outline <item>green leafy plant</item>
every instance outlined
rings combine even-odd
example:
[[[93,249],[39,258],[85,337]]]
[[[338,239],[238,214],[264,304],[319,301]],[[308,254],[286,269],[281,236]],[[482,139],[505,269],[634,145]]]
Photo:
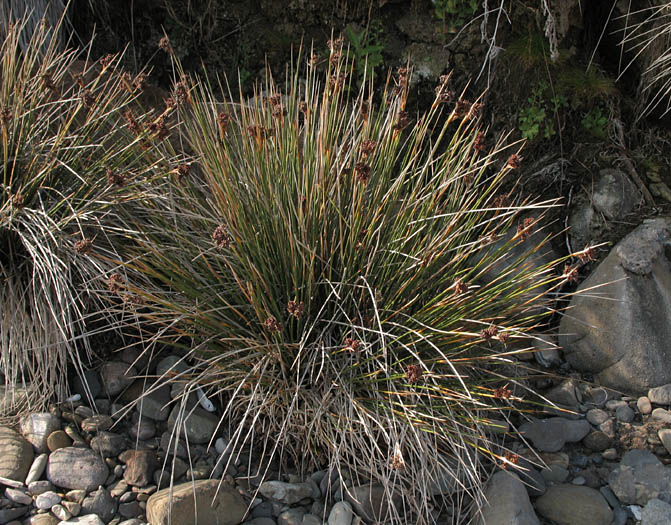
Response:
[[[531,95],[528,99],[528,105],[522,108],[519,115],[519,128],[524,139],[533,140],[539,136],[547,140],[556,134],[555,121],[556,116],[560,110],[569,104],[565,96],[556,94],[549,98],[545,95],[549,92],[549,85],[545,82],[539,82],[533,87]]]
[[[351,52],[354,67],[356,70],[358,83],[360,86],[364,79],[372,77],[376,68],[383,64],[383,58],[382,53],[384,49],[384,45],[382,41],[383,27],[379,21],[372,21],[368,27],[357,30],[355,26],[351,24],[345,28],[344,34],[350,45],[349,51]]]
[[[436,18],[444,23],[449,23],[453,29],[461,27],[472,18],[479,8],[479,4],[478,0],[433,0],[434,8],[434,14]]]
[[[86,317],[96,312],[97,295],[91,292],[105,286],[105,280],[115,269],[112,259],[118,258],[108,240],[121,231],[115,210],[118,203],[134,199],[136,178],[141,176],[139,160],[148,154],[139,147],[141,139],[129,133],[123,114],[135,97],[139,80],[118,70],[118,57],[107,56],[101,65],[78,60],[80,54],[73,50],[59,51],[58,27],[37,24],[33,33],[28,32],[25,20],[9,27],[0,52],[0,301],[0,364],[5,382],[6,406],[13,404],[12,397],[22,388],[28,391],[32,409],[43,408],[53,395],[61,398],[67,393],[67,369],[70,364],[81,371],[83,356],[78,350],[89,350]],[[94,251],[102,258],[90,258]]]
[[[410,72],[402,68],[374,104],[373,87],[366,78],[356,96],[349,98],[353,71],[343,52],[341,39],[330,43],[331,55],[324,77],[311,62],[291,69],[283,86],[269,76],[262,95],[243,100],[224,85],[214,86],[207,80],[185,79],[189,94],[179,106],[180,131],[193,155],[188,170],[172,172],[135,214],[127,218],[138,232],[125,255],[128,289],[143,298],[144,308],[137,311],[137,323],[144,328],[145,343],[168,344],[186,350],[188,371],[159,378],[159,382],[182,382],[184,417],[194,408],[189,396],[200,389],[223,404],[222,424],[234,459],[245,449],[262,474],[273,456],[303,472],[316,466],[347,474],[353,485],[381,484],[387,503],[378,519],[385,523],[432,521],[429,507],[448,479],[472,494],[475,505],[482,503],[481,482],[484,469],[491,461],[514,468],[511,456],[497,437],[524,401],[523,384],[510,376],[511,356],[550,311],[549,291],[573,274],[551,271],[557,261],[542,259],[549,237],[537,220],[551,203],[517,202],[502,192],[502,185],[520,166],[521,157],[498,143],[489,148],[477,122],[479,105],[463,100],[448,109],[447,80],[442,83],[432,109],[414,119],[405,111]],[[227,100],[217,100],[214,92],[228,92]]]
[[[609,120],[603,109],[599,106],[595,106],[588,111],[581,120],[581,125],[589,134],[598,139],[605,139],[609,135],[607,134]]]

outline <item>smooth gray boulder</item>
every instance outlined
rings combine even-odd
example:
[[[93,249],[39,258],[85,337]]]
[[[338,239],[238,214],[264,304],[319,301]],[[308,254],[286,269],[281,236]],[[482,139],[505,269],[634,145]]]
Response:
[[[525,438],[530,440],[536,449],[546,452],[557,452],[568,442],[576,442],[580,441],[589,433],[592,427],[587,420],[570,420],[559,417],[551,418],[526,422],[520,426],[520,432]]]
[[[560,324],[559,344],[563,348],[566,360],[576,369],[594,374],[601,385],[633,395],[646,394],[650,388],[671,383],[671,347],[668,343],[671,339],[671,267],[666,254],[671,252],[671,217],[661,217],[647,220],[618,243],[587,279],[580,286]]]
[[[515,473],[506,471],[499,471],[492,476],[487,485],[485,492],[486,503],[477,517],[474,523],[478,525],[540,525],[540,521],[536,515],[530,501],[526,488]]]
[[[579,486],[567,484],[551,486],[545,494],[536,500],[536,509],[540,515],[560,525],[611,525],[613,518],[613,512],[603,496],[598,490],[585,486]]]

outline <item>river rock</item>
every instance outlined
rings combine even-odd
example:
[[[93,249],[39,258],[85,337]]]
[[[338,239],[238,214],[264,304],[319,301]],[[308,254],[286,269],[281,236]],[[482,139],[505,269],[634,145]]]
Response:
[[[46,412],[44,413],[34,413],[23,417],[20,421],[20,430],[25,439],[32,444],[38,454],[49,452],[47,444],[48,436],[53,432],[61,428],[61,424],[60,419],[51,413]]]
[[[106,395],[113,397],[119,394],[126,388],[132,384],[137,373],[134,367],[123,362],[112,361],[105,363],[102,367],[100,372],[103,389]]]
[[[180,435],[185,436],[188,441],[193,444],[204,444],[209,442],[218,426],[219,418],[215,415],[197,406],[195,409],[187,408],[182,415],[186,417],[180,426],[182,430]],[[180,416],[180,405],[174,407],[169,416],[168,425],[173,428]]]
[[[671,239],[671,217],[658,217],[647,220],[618,243],[579,288],[561,322],[559,343],[568,362],[576,369],[594,374],[600,384],[632,395],[646,394],[650,388],[671,383],[671,346],[667,345],[671,337],[671,266],[664,249]],[[581,294],[584,289],[590,292]]]
[[[529,421],[520,426],[520,431],[526,439],[529,439],[538,450],[549,452],[557,452],[568,442],[577,442],[581,440],[590,432],[591,428],[589,422],[582,420],[575,421],[559,417]]]
[[[151,390],[140,398],[137,402],[137,407],[140,414],[144,417],[148,417],[155,421],[163,421],[167,420],[170,414],[170,408],[169,404],[171,400],[171,389],[170,385],[166,384],[157,388],[155,385],[147,385],[146,390]]]
[[[113,432],[101,431],[96,436],[91,439],[90,448],[95,451],[100,453],[104,457],[117,457],[121,452],[127,448],[127,440],[122,436]]]
[[[671,384],[667,384],[661,386],[650,389],[647,396],[650,402],[661,405],[671,405]]]
[[[374,522],[384,522],[389,514],[391,506],[395,504],[395,499],[390,499],[384,486],[377,484],[368,484],[351,488],[345,494],[346,499],[351,505],[357,515],[369,523]]]
[[[150,450],[127,450],[119,456],[119,460],[126,464],[126,468],[124,472],[124,479],[129,485],[141,487],[148,485],[151,482],[154,470],[159,466],[154,452]]]
[[[33,448],[31,444],[22,437],[19,433],[8,427],[4,426],[0,426],[0,477],[5,478],[23,483],[25,480],[32,463],[34,456]]]
[[[55,451],[50,454],[47,469],[47,477],[55,486],[71,489],[81,489],[90,491],[105,483],[108,475],[108,468],[99,454],[89,449],[78,447],[67,447]]]
[[[48,458],[48,454],[39,454],[33,461],[25,481],[26,485],[29,485],[33,482],[41,479],[42,475],[47,464]]]
[[[47,439],[47,447],[50,452],[52,452],[60,448],[64,448],[72,445],[72,441],[68,435],[62,430],[57,430],[49,435]]]
[[[240,494],[233,488],[224,483],[220,484],[220,480],[200,480],[193,483],[184,483],[171,488],[166,488],[154,494],[148,499],[146,508],[147,520],[152,525],[169,525],[168,516],[169,509],[172,501],[171,515],[172,523],[182,524],[207,525],[214,523],[218,525],[236,525],[240,524],[247,510],[247,504]],[[195,510],[197,506],[197,521]]]
[[[551,486],[545,494],[536,500],[536,509],[541,516],[560,525],[611,525],[613,518],[613,513],[608,504],[599,491],[589,487],[566,484]]]
[[[502,470],[494,474],[489,481],[485,490],[486,504],[474,522],[478,525],[497,525],[505,523],[519,525],[541,525],[535,513],[524,485],[515,473]]]
[[[259,491],[264,497],[278,501],[285,504],[290,505],[297,503],[301,500],[312,496],[312,486],[307,483],[288,483],[280,481],[267,481],[260,484]]]
[[[610,473],[608,482],[611,489],[622,503],[632,505],[646,505],[649,500],[657,498],[671,502],[671,468],[665,467],[655,455],[646,450],[631,450],[625,453],[618,467]]]
[[[117,502],[111,495],[108,490],[101,486],[98,490],[94,491],[84,499],[81,505],[81,511],[84,515],[91,514],[97,515],[103,522],[108,523],[112,520],[117,510]]]
[[[61,497],[55,492],[51,491],[47,491],[39,495],[35,498],[35,505],[38,509],[42,510],[46,510],[50,509],[55,505],[60,503]]]
[[[330,513],[328,518],[327,525],[351,525],[353,516],[353,513],[351,505],[348,502],[342,501],[335,503]]]
[[[671,504],[658,499],[651,499],[645,506],[642,511],[641,522],[642,525],[669,525],[671,522]]]

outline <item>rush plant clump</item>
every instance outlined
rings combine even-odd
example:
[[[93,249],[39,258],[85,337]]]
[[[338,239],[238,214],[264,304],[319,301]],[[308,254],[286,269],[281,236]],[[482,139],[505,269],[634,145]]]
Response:
[[[504,375],[517,351],[553,308],[549,292],[567,279],[553,269],[558,262],[542,259],[548,237],[537,218],[554,203],[518,202],[503,190],[503,182],[513,179],[523,160],[518,152],[488,140],[478,121],[481,104],[456,99],[445,76],[430,111],[415,116],[406,107],[410,72],[405,68],[390,76],[379,97],[367,78],[358,90],[340,40],[332,40],[330,60],[311,58],[288,72],[284,85],[269,80],[250,100],[222,85],[180,76],[179,132],[193,158],[175,158],[171,172],[188,161],[191,173],[181,179],[169,176],[150,192],[162,198],[143,200],[132,230],[141,231],[125,255],[128,284],[144,301],[137,320],[149,342],[173,345],[187,351],[190,371],[159,379],[184,383],[184,417],[194,409],[188,396],[202,391],[223,404],[221,428],[231,442],[230,462],[241,456],[273,458],[300,471],[326,467],[347,474],[354,485],[381,483],[388,502],[380,519],[383,523],[430,523],[447,478],[481,504],[482,473],[487,465],[515,466],[497,435],[523,403],[516,379]],[[228,93],[225,101],[215,97],[215,89]]]
[[[14,394],[23,388],[28,391],[31,410],[43,408],[54,397],[62,399],[67,393],[68,367],[72,365],[82,372],[90,335],[84,320],[101,309],[93,291],[106,287],[104,281],[115,268],[113,261],[117,258],[109,238],[122,233],[115,207],[135,198],[136,181],[143,177],[142,168],[146,154],[139,147],[139,139],[126,130],[122,113],[137,96],[137,91],[127,88],[119,71],[119,56],[109,56],[100,64],[90,63],[84,55],[72,50],[61,51],[58,39],[59,28],[42,23],[29,32],[25,20],[9,26],[0,53],[0,289],[0,366],[6,394],[4,409],[14,403]]]

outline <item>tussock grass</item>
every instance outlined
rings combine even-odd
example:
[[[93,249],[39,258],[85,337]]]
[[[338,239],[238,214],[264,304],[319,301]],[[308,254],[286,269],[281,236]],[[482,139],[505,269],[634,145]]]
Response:
[[[453,97],[447,76],[441,80],[434,105],[426,114],[408,115],[405,108],[410,71],[402,69],[389,78],[379,101],[369,80],[356,92],[339,40],[335,40],[323,74],[314,56],[289,71],[284,85],[269,79],[250,101],[224,84],[184,77],[178,63],[175,92],[180,132],[193,157],[176,156],[162,186],[149,190],[160,198],[143,200],[129,221],[129,229],[138,232],[126,256],[124,289],[143,299],[135,321],[146,336],[145,343],[168,344],[188,352],[189,372],[163,375],[158,381],[184,383],[183,416],[190,414],[198,388],[223,405],[221,429],[231,441],[230,462],[244,453],[274,457],[303,471],[318,467],[347,471],[357,485],[377,481],[400,503],[389,506],[385,523],[433,522],[434,488],[447,476],[472,498],[455,497],[455,505],[481,504],[482,475],[487,464],[512,465],[515,458],[501,446],[498,434],[524,405],[521,397],[510,389],[524,383],[506,374],[517,350],[552,309],[552,292],[569,277],[569,268],[554,270],[560,261],[545,258],[548,238],[538,219],[553,202],[518,202],[502,191],[504,181],[519,167],[520,155],[499,142],[490,146],[478,122],[479,105]],[[533,231],[538,242],[524,242]],[[215,91],[229,94],[218,101]]]
[[[118,67],[118,57],[106,57],[103,64],[93,64],[82,54],[70,49],[60,51],[58,29],[45,23],[37,26],[26,45],[26,19],[9,26],[0,53],[0,363],[8,396],[13,388],[23,387],[33,393],[30,406],[33,410],[42,407],[54,396],[62,398],[67,392],[67,367],[70,362],[80,371],[90,349],[85,319],[101,310],[98,299],[93,292],[105,286],[104,280],[113,270],[118,256],[110,239],[124,234],[116,213],[117,206],[136,198],[137,180],[144,177],[147,153],[140,148],[140,139],[128,131],[122,114],[137,95]]]

